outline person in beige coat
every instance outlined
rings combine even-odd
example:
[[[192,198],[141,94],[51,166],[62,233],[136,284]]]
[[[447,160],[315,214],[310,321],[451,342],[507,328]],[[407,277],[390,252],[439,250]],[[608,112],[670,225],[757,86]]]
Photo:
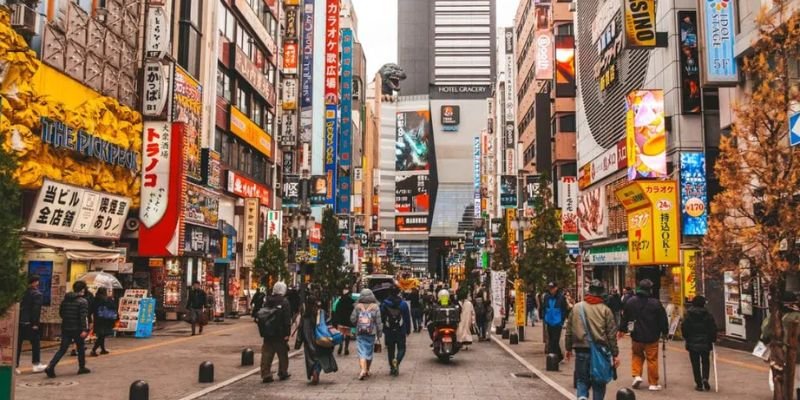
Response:
[[[465,298],[461,303],[461,309],[460,322],[457,331],[457,341],[463,346],[466,351],[471,344],[473,340],[471,330],[472,327],[475,323],[475,316],[476,318],[474,307],[469,298]]]

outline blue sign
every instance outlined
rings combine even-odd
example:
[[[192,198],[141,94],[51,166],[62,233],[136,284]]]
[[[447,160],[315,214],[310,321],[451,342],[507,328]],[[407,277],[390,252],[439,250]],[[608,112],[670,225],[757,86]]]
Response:
[[[152,334],[153,324],[155,320],[155,298],[144,298],[139,301],[139,312],[137,318],[136,332],[134,336],[137,338],[149,338]]]
[[[737,66],[735,58],[735,23],[733,2],[729,0],[703,0],[703,32],[705,37],[703,51],[703,65],[705,69],[704,84],[728,85],[737,84],[739,79]]]
[[[684,235],[695,236],[701,236],[706,234],[708,230],[708,207],[705,156],[703,152],[682,152],[680,155],[680,177],[681,199],[682,230]]]
[[[333,206],[334,202],[336,187],[337,164],[336,160],[337,156],[337,143],[338,139],[337,130],[337,106],[333,104],[326,105],[325,118],[325,122],[324,167],[327,193],[326,198],[326,204]]]
[[[314,0],[304,0],[302,27],[302,69],[300,79],[300,85],[301,99],[300,104],[302,109],[310,108],[313,104],[313,73],[314,51]]]
[[[789,134],[790,146],[795,146],[800,145],[800,107],[790,107],[789,116]]]
[[[51,305],[51,286],[53,271],[53,262],[51,261],[32,260],[28,262],[28,276],[37,275],[39,276],[39,290],[42,294],[43,298],[43,305],[47,306]]]
[[[341,81],[340,88],[341,92],[340,103],[340,126],[338,142],[338,167],[336,191],[337,199],[335,212],[345,214],[350,213],[352,188],[351,176],[352,164],[352,117],[353,77],[353,31],[349,28],[343,28],[341,34],[341,66]]]

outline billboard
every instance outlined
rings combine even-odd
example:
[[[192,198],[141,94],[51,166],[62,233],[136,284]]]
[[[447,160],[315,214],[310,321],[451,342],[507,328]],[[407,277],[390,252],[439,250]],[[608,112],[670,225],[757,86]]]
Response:
[[[679,59],[680,64],[681,84],[680,88],[681,96],[681,112],[685,114],[690,113],[701,113],[701,95],[697,29],[697,17],[695,11],[678,11],[678,18],[680,49]]]
[[[703,0],[700,9],[700,29],[703,40],[699,41],[701,45],[702,60],[702,85],[727,86],[736,86],[739,80],[738,69],[735,57],[735,48],[736,20],[734,14],[734,3],[728,0]]]
[[[342,49],[341,60],[342,65],[341,74],[340,125],[338,139],[338,167],[336,189],[336,203],[335,212],[340,213],[350,213],[352,188],[351,177],[352,159],[351,155],[352,143],[353,69],[353,49],[354,41],[352,28],[343,28],[341,32],[341,45]]]
[[[677,182],[673,180],[666,181],[641,181],[633,182],[617,190],[615,195],[627,212],[628,245],[629,261],[630,266],[657,265],[680,265],[680,233],[678,227],[678,193]]]
[[[553,77],[553,41],[554,41],[552,32],[544,30],[539,30],[535,32],[534,40],[535,46],[535,62],[534,60],[536,79],[541,80],[551,80]]]
[[[682,152],[680,155],[680,173],[682,228],[683,235],[696,236],[706,235],[708,228],[707,183],[706,179],[705,156],[704,152]]]
[[[652,48],[656,46],[656,25],[655,0],[624,0],[624,26],[625,48]]]
[[[197,182],[202,181],[202,165],[201,160],[202,140],[201,136],[203,112],[202,102],[203,94],[202,86],[190,75],[180,67],[176,65],[174,73],[173,109],[172,114],[173,121],[186,123],[185,128],[184,155],[186,176]]]
[[[334,199],[336,180],[337,168],[337,143],[338,139],[337,130],[337,107],[334,103],[326,105],[325,120],[325,138],[324,155],[324,169],[327,182],[326,185],[327,190],[326,197],[326,204],[333,205]]]
[[[311,107],[313,103],[313,74],[314,52],[314,0],[304,0],[303,5],[302,30],[302,40],[301,44],[302,50],[302,57],[300,81],[300,96],[301,108],[304,109]]]
[[[608,212],[606,204],[606,195],[605,186],[599,186],[586,190],[582,190],[579,195],[579,200],[577,213],[578,215],[579,239],[582,241],[590,241],[604,238],[607,234],[608,216]]]
[[[293,75],[297,74],[298,70],[298,43],[294,42],[287,42],[289,41],[283,43],[283,48],[282,69],[283,73],[289,75]]]
[[[421,111],[403,112],[396,113],[396,171],[426,171],[430,170],[431,137],[430,118],[430,112],[426,110]]]
[[[556,97],[576,97],[576,75],[575,52],[575,45],[574,36],[568,35],[557,35],[555,38],[555,63]]]
[[[419,174],[415,175],[399,175],[396,177],[395,192],[395,212],[400,213],[415,213],[422,212],[426,213],[430,211],[429,176],[426,174]]]
[[[635,90],[626,95],[626,129],[627,151],[628,179],[633,180],[644,178],[662,178],[667,176],[667,166],[666,151],[667,143],[664,106],[664,92],[660,90]]]
[[[340,23],[340,0],[326,0],[325,35],[325,45],[324,96],[326,105],[337,104],[339,99],[339,47],[340,31],[339,27]]]
[[[423,232],[428,230],[428,221],[429,219],[427,215],[423,215],[421,216],[395,216],[395,229],[400,232]]]
[[[516,176],[512,175],[502,175],[500,183],[501,207],[508,208],[517,207],[517,180]]]

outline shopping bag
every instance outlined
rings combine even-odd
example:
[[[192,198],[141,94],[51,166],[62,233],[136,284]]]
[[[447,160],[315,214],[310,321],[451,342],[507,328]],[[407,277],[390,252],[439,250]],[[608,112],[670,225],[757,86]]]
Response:
[[[331,334],[330,328],[328,326],[326,322],[325,316],[325,312],[322,310],[320,310],[318,315],[317,324],[314,333],[314,344],[322,348],[330,348],[334,347],[334,340]]]

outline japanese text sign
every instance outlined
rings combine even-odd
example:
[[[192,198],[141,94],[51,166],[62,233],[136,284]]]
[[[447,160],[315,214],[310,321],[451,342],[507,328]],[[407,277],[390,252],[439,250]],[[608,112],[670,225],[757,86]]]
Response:
[[[258,250],[258,229],[259,207],[259,198],[248,198],[243,202],[245,203],[244,212],[244,220],[243,255],[244,266],[248,267],[252,267]]]
[[[680,233],[678,229],[678,188],[677,181],[637,181],[617,190],[615,194],[627,211],[629,264],[633,266],[654,265],[680,265]]]
[[[340,0],[326,0],[325,25],[325,45],[324,96],[326,105],[338,104],[339,98],[339,51],[340,33],[339,29],[340,21]]]
[[[257,198],[264,205],[271,208],[271,196],[270,189],[247,178],[229,170],[227,177],[227,191],[244,198]]]

